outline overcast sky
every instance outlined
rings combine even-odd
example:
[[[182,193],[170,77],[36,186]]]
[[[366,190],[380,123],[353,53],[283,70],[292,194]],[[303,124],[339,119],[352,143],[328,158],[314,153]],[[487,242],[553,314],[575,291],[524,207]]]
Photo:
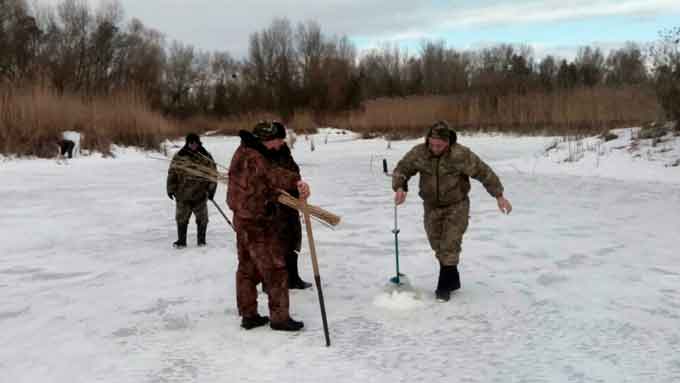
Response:
[[[416,54],[422,39],[445,40],[450,48],[467,49],[498,43],[530,44],[538,57],[548,53],[557,54],[563,57],[571,57],[578,46],[592,44],[606,49],[622,45],[626,41],[647,42],[656,40],[659,30],[680,26],[680,0],[556,0],[534,1],[463,0],[455,1],[437,0],[429,1],[407,0],[321,0],[275,1],[253,0],[119,0],[125,11],[126,19],[139,18],[148,26],[163,32],[169,41],[176,39],[205,50],[224,50],[239,58],[247,54],[248,36],[268,26],[275,17],[285,17],[295,24],[309,20],[317,21],[326,35],[347,35],[361,50],[379,46],[385,42],[397,42]],[[99,0],[86,0],[95,7]],[[56,4],[57,0],[37,0]]]

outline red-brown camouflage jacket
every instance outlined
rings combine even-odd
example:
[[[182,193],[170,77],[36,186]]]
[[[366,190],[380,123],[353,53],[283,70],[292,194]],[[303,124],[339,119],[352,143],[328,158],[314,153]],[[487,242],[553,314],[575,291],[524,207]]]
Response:
[[[274,217],[279,190],[295,190],[297,182],[300,181],[300,176],[295,172],[273,165],[268,157],[269,153],[265,146],[249,132],[240,131],[242,142],[232,158],[229,170],[229,180],[227,196],[227,204],[237,217],[249,220],[260,220]]]

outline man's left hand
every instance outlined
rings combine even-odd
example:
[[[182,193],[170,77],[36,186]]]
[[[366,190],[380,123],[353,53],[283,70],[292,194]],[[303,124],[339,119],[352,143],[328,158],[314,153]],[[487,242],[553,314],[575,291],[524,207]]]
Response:
[[[297,184],[297,188],[301,199],[305,200],[309,197],[311,193],[309,185],[305,182],[300,180]]]
[[[499,196],[498,198],[497,196],[497,203],[499,208],[501,212],[505,214],[509,214],[512,210],[512,206],[510,202],[505,198],[503,196]]]

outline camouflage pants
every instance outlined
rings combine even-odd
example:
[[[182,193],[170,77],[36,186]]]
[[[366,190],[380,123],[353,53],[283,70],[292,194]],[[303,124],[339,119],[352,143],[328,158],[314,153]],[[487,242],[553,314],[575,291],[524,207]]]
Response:
[[[207,225],[208,221],[207,201],[190,202],[186,201],[176,201],[176,213],[175,217],[177,222],[181,224],[188,223],[190,219],[191,214],[194,214],[197,225]]]
[[[430,245],[441,265],[446,266],[458,265],[461,251],[462,238],[468,226],[469,214],[469,199],[466,199],[458,203],[443,207],[436,207],[425,204],[425,209],[424,223]]]
[[[277,231],[271,221],[253,221],[240,219],[235,217],[234,222],[237,234],[237,248],[239,264],[236,274],[236,283],[237,303],[239,314],[243,317],[252,317],[258,313],[257,293],[256,286],[260,282],[267,287],[267,292],[269,299],[269,311],[272,322],[281,322],[289,319],[289,307],[288,276],[286,268],[284,247],[276,235]]]

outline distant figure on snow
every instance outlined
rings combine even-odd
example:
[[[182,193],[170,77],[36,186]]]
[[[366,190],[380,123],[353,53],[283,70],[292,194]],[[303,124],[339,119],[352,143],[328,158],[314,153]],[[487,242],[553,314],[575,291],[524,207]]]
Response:
[[[178,239],[172,244],[176,248],[185,248],[186,244],[188,224],[192,213],[194,214],[197,226],[197,246],[206,246],[206,235],[208,220],[207,199],[214,200],[217,184],[216,180],[210,180],[187,173],[186,169],[195,163],[204,166],[208,166],[216,170],[216,166],[210,153],[202,146],[199,136],[193,132],[186,136],[186,144],[173,158],[168,171],[167,182],[167,196],[176,202],[176,217]]]
[[[286,130],[284,126],[284,130],[285,142],[288,147],[289,150],[293,150],[297,139],[297,135],[296,134],[293,130],[289,130],[287,134],[286,135]],[[282,123],[280,125],[283,127]]]
[[[503,185],[493,170],[468,148],[457,143],[457,133],[445,122],[439,121],[430,127],[425,142],[414,147],[399,162],[393,172],[393,187],[396,205],[402,204],[406,200],[409,178],[420,172],[419,194],[423,201],[425,214],[424,220],[425,228],[431,247],[440,264],[439,278],[435,293],[438,300],[449,301],[451,292],[460,288],[460,278],[457,266],[460,258],[462,238],[468,226],[470,202],[468,196],[470,188],[470,177],[480,181],[490,195],[496,198],[499,209],[507,215],[513,210],[510,203],[503,195]]]
[[[59,148],[59,158],[63,158],[67,155],[69,159],[73,158],[73,152],[75,145],[74,141],[66,139],[62,139],[57,142],[57,144]]]

